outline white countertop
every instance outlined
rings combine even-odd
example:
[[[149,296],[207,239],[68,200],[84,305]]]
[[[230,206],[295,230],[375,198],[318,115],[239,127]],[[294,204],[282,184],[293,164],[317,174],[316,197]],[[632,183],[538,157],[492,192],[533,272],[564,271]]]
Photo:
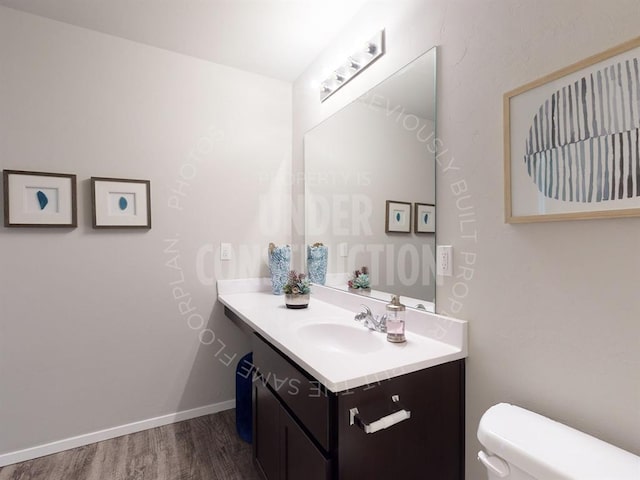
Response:
[[[367,303],[375,314],[383,313],[383,304],[345,292],[314,286],[309,307],[301,310],[287,309],[284,303],[284,295],[278,296],[264,290],[265,281],[225,281],[218,281],[218,300],[232,311],[253,330],[261,335],[314,377],[332,392],[340,392],[466,357],[466,322],[425,312],[407,310],[406,333],[407,343],[396,344],[386,341],[386,334],[371,331],[353,319],[360,303]],[[351,349],[351,335],[358,339]],[[242,285],[249,286],[245,289],[254,291],[242,292]]]

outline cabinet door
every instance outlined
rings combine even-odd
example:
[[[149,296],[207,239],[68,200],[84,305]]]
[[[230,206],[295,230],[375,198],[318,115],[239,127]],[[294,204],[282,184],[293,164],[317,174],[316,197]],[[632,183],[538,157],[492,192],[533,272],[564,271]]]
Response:
[[[358,388],[348,395],[340,396],[338,412],[339,432],[339,480],[365,479],[370,480],[384,480],[398,478],[405,480],[462,480],[464,476],[464,388],[463,361],[456,361],[404,375],[367,387]],[[350,422],[350,410],[357,407],[362,417],[369,413],[374,412],[369,421],[379,418],[377,408],[389,403],[393,395],[398,395],[404,407],[412,413],[410,418],[388,428],[369,434]]]
[[[264,477],[268,480],[330,480],[330,463],[291,416],[286,412],[275,395],[259,379],[254,385],[254,425],[253,446],[255,459]]]
[[[330,480],[330,463],[287,412],[283,409],[281,410],[283,454],[283,463],[282,480]]]
[[[253,451],[255,460],[267,480],[279,480],[280,468],[279,469],[280,449],[280,406],[278,401],[259,379],[254,383],[253,400],[253,424],[254,428],[253,439]]]

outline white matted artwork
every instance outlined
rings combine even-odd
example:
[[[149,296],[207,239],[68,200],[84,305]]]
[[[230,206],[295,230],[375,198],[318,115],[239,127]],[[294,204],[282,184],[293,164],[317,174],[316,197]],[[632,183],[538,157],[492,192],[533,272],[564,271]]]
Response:
[[[435,226],[436,214],[435,205],[427,204],[415,203],[414,222],[414,233],[435,233]]]
[[[4,199],[4,226],[9,227],[69,227],[73,228],[77,226],[76,175],[66,174],[12,170],[3,170]]]
[[[136,180],[99,177],[91,177],[93,228],[151,228],[150,181],[146,180]]]
[[[505,222],[515,223],[612,217],[640,216],[640,41],[639,37],[504,94]]]
[[[411,203],[386,200],[386,207],[385,230],[386,233],[411,233]]]

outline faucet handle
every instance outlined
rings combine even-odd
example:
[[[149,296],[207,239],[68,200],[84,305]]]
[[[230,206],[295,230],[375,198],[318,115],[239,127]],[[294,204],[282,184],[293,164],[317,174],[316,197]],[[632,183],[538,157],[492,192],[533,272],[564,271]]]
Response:
[[[361,305],[364,309],[365,310],[355,315],[354,320],[359,321],[363,320],[369,317],[373,317],[373,315],[369,307],[363,304]]]

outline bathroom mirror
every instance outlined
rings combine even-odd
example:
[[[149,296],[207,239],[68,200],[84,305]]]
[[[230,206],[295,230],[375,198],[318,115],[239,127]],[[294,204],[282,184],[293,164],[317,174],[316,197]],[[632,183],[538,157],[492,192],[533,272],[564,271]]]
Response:
[[[354,293],[389,299],[391,294],[399,294],[405,306],[435,311],[435,199],[436,51],[434,47],[305,134],[304,139],[305,185],[305,246],[321,243],[328,248],[327,275],[325,285],[346,290],[356,270],[367,266],[371,289],[350,289]]]

